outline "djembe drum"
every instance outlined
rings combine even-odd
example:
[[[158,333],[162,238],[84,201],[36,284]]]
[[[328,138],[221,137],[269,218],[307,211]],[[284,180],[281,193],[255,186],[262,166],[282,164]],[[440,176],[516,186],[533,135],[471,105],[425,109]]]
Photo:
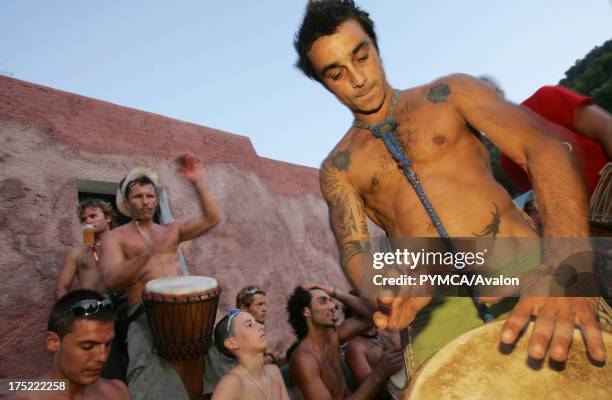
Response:
[[[533,328],[533,322],[511,350],[499,345],[499,334],[504,321],[498,322],[487,324],[466,333],[446,345],[425,363],[417,372],[415,381],[410,386],[403,398],[411,400],[434,399],[599,399],[612,399],[612,385],[610,384],[612,375],[612,334],[602,331],[607,352],[607,362],[602,365],[596,365],[587,360],[587,352],[579,330],[575,330],[572,343],[566,363],[560,364],[547,359],[543,362],[534,362],[527,357],[527,349]]]
[[[171,362],[181,379],[191,399],[200,399],[203,392],[204,361],[203,356],[210,342],[209,338],[214,326],[220,290],[215,279],[201,276],[183,276],[156,279],[148,282],[145,286],[143,293],[143,301],[154,340],[155,348],[158,354]]]
[[[600,177],[596,188],[591,197],[590,204],[589,220],[591,227],[591,236],[612,236],[612,162],[608,162],[600,172]]]

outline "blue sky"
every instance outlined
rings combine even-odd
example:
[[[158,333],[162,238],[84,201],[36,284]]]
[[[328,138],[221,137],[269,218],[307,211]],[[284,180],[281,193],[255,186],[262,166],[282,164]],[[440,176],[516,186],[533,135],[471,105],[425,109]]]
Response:
[[[243,135],[250,137],[260,156],[316,167],[346,131],[352,119],[350,113],[317,83],[306,79],[293,65],[295,57],[291,39],[302,17],[305,0],[186,0],[168,1],[146,0],[55,0],[0,0],[0,73],[23,80]],[[595,46],[612,37],[612,6],[607,0],[513,0],[509,1],[455,0],[410,1],[406,0],[364,0],[356,2],[369,12],[376,24],[381,52],[391,84],[399,89],[419,85],[449,73],[490,74],[497,77],[511,101],[520,102],[540,86],[558,82],[568,68]]]

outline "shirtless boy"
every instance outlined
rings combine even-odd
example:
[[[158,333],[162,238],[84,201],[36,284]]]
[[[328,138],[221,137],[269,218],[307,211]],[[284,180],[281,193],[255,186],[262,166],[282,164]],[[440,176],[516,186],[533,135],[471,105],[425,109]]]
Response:
[[[264,364],[264,355],[267,345],[265,332],[263,324],[259,322],[248,312],[233,308],[219,323],[215,331],[215,345],[221,353],[238,360],[238,365],[231,370],[224,376],[216,387],[212,396],[212,400],[288,400],[289,396],[279,369],[275,364]]]

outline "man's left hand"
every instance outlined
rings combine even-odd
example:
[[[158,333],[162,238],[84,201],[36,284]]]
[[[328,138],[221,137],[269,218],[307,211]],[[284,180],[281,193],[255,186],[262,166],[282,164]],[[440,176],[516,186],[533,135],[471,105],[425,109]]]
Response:
[[[535,323],[528,349],[529,356],[535,359],[544,359],[548,348],[551,359],[560,362],[567,360],[568,350],[572,342],[574,326],[580,327],[589,354],[595,361],[606,362],[606,351],[600,327],[596,317],[598,298],[592,297],[522,297],[507,319],[501,332],[500,337],[502,343],[511,344],[516,340],[524,326],[529,322],[532,316],[536,317]]]

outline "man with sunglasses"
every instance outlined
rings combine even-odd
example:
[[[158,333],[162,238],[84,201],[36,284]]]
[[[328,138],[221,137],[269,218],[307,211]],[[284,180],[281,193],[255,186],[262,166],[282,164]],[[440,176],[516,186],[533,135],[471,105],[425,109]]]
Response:
[[[131,399],[126,385],[122,381],[105,379],[100,377],[104,365],[108,357],[112,340],[114,336],[114,317],[111,301],[93,290],[77,290],[68,293],[59,299],[53,307],[48,320],[48,331],[46,341],[46,348],[53,356],[52,368],[46,378],[56,380],[64,380],[67,389],[63,394],[52,398],[59,398],[82,399]],[[18,399],[32,399],[49,398],[49,393],[40,392],[38,393],[24,393],[14,397]]]
[[[264,363],[264,354],[267,346],[267,342],[264,327],[255,317],[248,312],[238,309],[233,309],[218,323],[214,336],[215,347],[218,351],[230,358],[239,360],[237,365],[224,376],[216,387],[213,394],[212,399],[227,400],[251,399],[274,400],[288,400],[289,396],[279,369],[276,365]]]
[[[127,373],[127,382],[133,397],[137,399],[161,398],[168,399],[186,399],[188,396],[180,378],[170,363],[155,353],[153,339],[141,301],[142,292],[146,283],[157,278],[179,276],[183,274],[179,264],[178,243],[201,236],[220,222],[220,213],[207,187],[198,157],[190,152],[178,158],[177,162],[180,174],[192,184],[196,190],[202,210],[201,215],[182,223],[174,222],[164,225],[156,224],[153,219],[158,205],[157,185],[158,181],[157,174],[148,168],[140,167],[134,169],[121,181],[117,194],[117,206],[124,215],[132,217],[132,221],[108,233],[103,243],[101,265],[106,286],[112,290],[124,290],[128,298],[129,306],[129,324],[127,337],[129,361]]]

